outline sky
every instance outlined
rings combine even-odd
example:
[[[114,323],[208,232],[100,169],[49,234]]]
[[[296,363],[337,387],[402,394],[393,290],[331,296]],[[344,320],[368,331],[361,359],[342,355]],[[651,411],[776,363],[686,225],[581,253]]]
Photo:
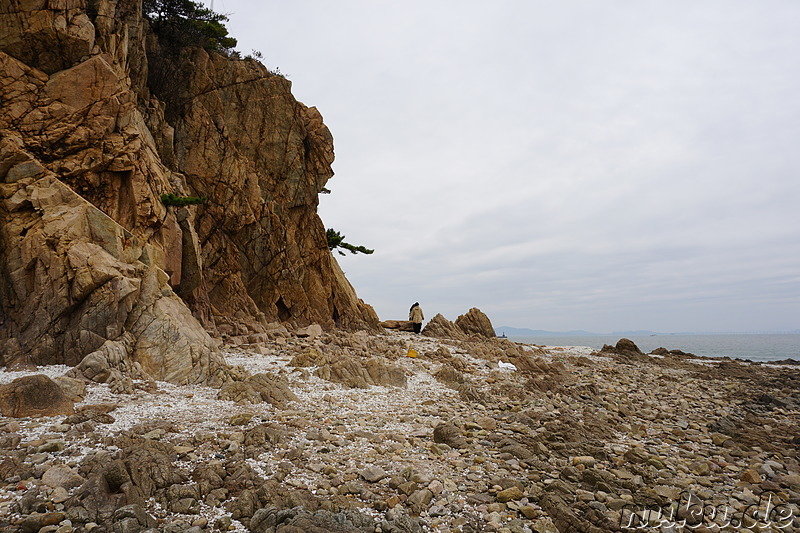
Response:
[[[348,242],[375,249],[375,254],[339,256],[339,262],[362,299],[374,306],[381,319],[406,319],[410,305],[419,300],[428,319],[439,312],[452,321],[474,306],[486,313],[495,325],[550,330],[701,332],[800,330],[800,31],[800,3],[795,0],[553,1],[536,0],[316,1],[214,0],[214,9],[229,15],[228,27],[243,54],[260,51],[265,65],[288,76],[296,99],[319,109],[334,138],[336,157],[329,195],[321,195],[319,212],[326,226],[340,230]]]

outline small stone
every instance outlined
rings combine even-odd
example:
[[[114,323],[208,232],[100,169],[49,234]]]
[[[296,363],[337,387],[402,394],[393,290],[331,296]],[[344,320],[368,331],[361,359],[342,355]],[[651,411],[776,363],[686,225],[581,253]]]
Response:
[[[393,495],[386,499],[386,501],[387,507],[390,509],[395,507],[396,506],[402,504],[400,499],[397,495]]]
[[[241,413],[234,415],[230,418],[229,423],[234,426],[241,425],[245,425],[249,423],[253,416],[253,413]]]
[[[755,484],[761,483],[763,480],[761,476],[755,469],[750,468],[747,469],[741,474],[739,479],[748,483]]]
[[[596,458],[589,456],[576,456],[578,457],[573,457],[572,462],[573,466],[582,465],[588,467],[593,467],[596,463]]]
[[[70,496],[68,491],[63,486],[59,486],[52,491],[50,495],[50,500],[54,503],[62,503],[68,500]]]
[[[416,491],[409,496],[407,502],[413,506],[416,506],[420,508],[427,508],[433,498],[433,494],[430,490],[426,489],[422,489]]]
[[[482,417],[475,418],[475,423],[481,428],[487,431],[494,431],[497,427],[497,423],[495,419],[490,417]]]
[[[431,481],[427,488],[436,495],[438,495],[442,493],[445,489],[444,485],[441,481],[437,480],[432,480],[434,481]]]
[[[381,467],[377,466],[371,466],[358,473],[362,478],[371,483],[375,483],[387,477],[388,475]]]
[[[550,518],[539,518],[532,526],[533,531],[537,533],[559,533],[559,530],[555,526]]]
[[[429,516],[433,517],[437,517],[446,516],[448,512],[446,507],[442,505],[433,505],[428,511]]]
[[[520,488],[516,486],[513,486],[507,489],[499,491],[496,496],[497,501],[503,503],[508,502],[514,500],[518,500],[522,498],[524,494]]]

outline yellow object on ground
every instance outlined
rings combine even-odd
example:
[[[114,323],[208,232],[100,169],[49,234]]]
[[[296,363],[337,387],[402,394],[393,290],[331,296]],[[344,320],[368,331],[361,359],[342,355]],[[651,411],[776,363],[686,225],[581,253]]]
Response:
[[[407,355],[407,357],[417,358],[418,356],[419,355],[417,351],[412,348],[409,348]]]

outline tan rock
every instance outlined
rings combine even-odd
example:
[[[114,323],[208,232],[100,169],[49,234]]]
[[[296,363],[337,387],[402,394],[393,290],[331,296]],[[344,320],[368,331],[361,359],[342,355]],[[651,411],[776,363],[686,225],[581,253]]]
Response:
[[[761,483],[763,480],[762,476],[754,469],[750,468],[743,471],[739,478],[739,479],[748,483],[755,484]]]
[[[397,320],[388,320],[382,321],[379,325],[384,328],[394,330],[411,332],[414,331],[414,327],[413,323],[409,321]]]
[[[496,496],[498,502],[504,503],[521,499],[524,495],[523,491],[517,486],[513,486],[506,489],[499,491]]]
[[[496,334],[489,318],[477,308],[471,308],[467,313],[458,317],[454,324],[463,331],[467,335],[475,335],[487,338],[496,338]]]
[[[317,337],[323,333],[322,327],[317,324],[313,324],[297,330],[295,333],[298,337],[305,338],[309,338],[313,339]]]
[[[84,381],[64,376],[58,376],[52,380],[61,388],[64,393],[71,401],[76,402],[82,401],[86,394],[86,385]]]
[[[384,363],[373,357],[365,361],[352,357],[344,357],[331,361],[325,362],[314,372],[317,376],[323,379],[343,384],[355,388],[366,388],[374,385],[403,387],[407,386],[407,376],[402,368]]]
[[[459,340],[463,340],[467,337],[464,332],[454,324],[448,320],[441,314],[437,314],[428,322],[421,332],[423,335],[438,338],[445,338]]]
[[[8,0],[0,13],[0,48],[10,54],[43,71],[51,73],[68,67],[92,52],[95,40],[95,29],[86,13],[81,10],[71,9],[64,3],[50,2],[46,7],[44,2],[32,2],[24,0]]]
[[[2,416],[15,418],[52,416],[70,414],[74,412],[73,403],[64,393],[58,385],[45,375],[40,374],[31,376],[20,377],[5,385],[0,385],[0,412]]]
[[[596,458],[589,456],[577,456],[572,458],[572,462],[573,466],[582,465],[588,467],[593,467],[596,463]]]
[[[433,435],[434,442],[446,444],[452,448],[458,449],[466,447],[467,443],[465,438],[462,433],[461,429],[452,423],[441,423],[434,428]]]
[[[80,486],[86,480],[70,467],[66,465],[54,465],[46,470],[42,476],[42,482],[53,488],[60,487],[67,489],[71,489]]]
[[[292,402],[298,401],[297,397],[291,390],[288,382],[285,377],[272,374],[260,373],[249,378],[248,382],[261,397],[261,399],[280,409],[285,409]]]

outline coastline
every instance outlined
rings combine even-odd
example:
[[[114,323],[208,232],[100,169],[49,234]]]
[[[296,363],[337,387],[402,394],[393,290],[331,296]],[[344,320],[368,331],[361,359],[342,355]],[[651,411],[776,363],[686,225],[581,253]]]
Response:
[[[126,393],[116,393],[107,384],[89,383],[76,411],[87,414],[107,405],[106,417],[1,419],[3,453],[20,461],[0,490],[0,523],[9,530],[43,516],[22,501],[43,501],[78,531],[87,530],[76,508],[91,509],[97,495],[86,488],[108,458],[130,466],[135,458],[158,457],[162,462],[130,483],[148,491],[136,506],[163,531],[275,531],[267,524],[329,527],[329,531],[508,531],[515,532],[616,531],[627,524],[658,532],[657,524],[642,524],[644,509],[679,512],[681,508],[726,508],[739,517],[763,508],[766,497],[790,528],[800,527],[800,470],[796,429],[800,420],[800,371],[732,361],[696,361],[688,357],[593,353],[592,349],[520,345],[507,340],[475,338],[459,341],[392,332],[372,336],[362,332],[303,338],[287,336],[256,344],[224,347],[225,361],[251,373],[283,378],[297,399],[282,406],[221,400],[217,388],[156,383],[153,391],[139,383]],[[406,385],[355,388],[320,377],[325,357],[334,369],[343,362],[402,369]],[[84,480],[80,485],[53,488],[42,481],[59,464]],[[170,472],[179,483],[149,484],[142,480]],[[61,374],[66,366],[25,372]],[[699,516],[697,524],[712,528],[714,518]],[[21,374],[0,372],[1,384]],[[219,484],[212,492],[201,492],[204,483]],[[420,354],[415,358],[405,356],[411,346]],[[499,362],[515,364],[516,370],[503,369]]]
[[[612,334],[604,335],[560,335],[508,336],[509,340],[539,345],[556,346],[587,346],[599,351],[604,344],[614,344],[622,337],[629,338],[646,353],[661,347],[671,350],[679,350],[702,357],[713,358],[729,358],[759,362],[780,361],[786,359],[794,359],[800,361],[800,334],[789,333],[751,334],[671,334],[637,335]]]

